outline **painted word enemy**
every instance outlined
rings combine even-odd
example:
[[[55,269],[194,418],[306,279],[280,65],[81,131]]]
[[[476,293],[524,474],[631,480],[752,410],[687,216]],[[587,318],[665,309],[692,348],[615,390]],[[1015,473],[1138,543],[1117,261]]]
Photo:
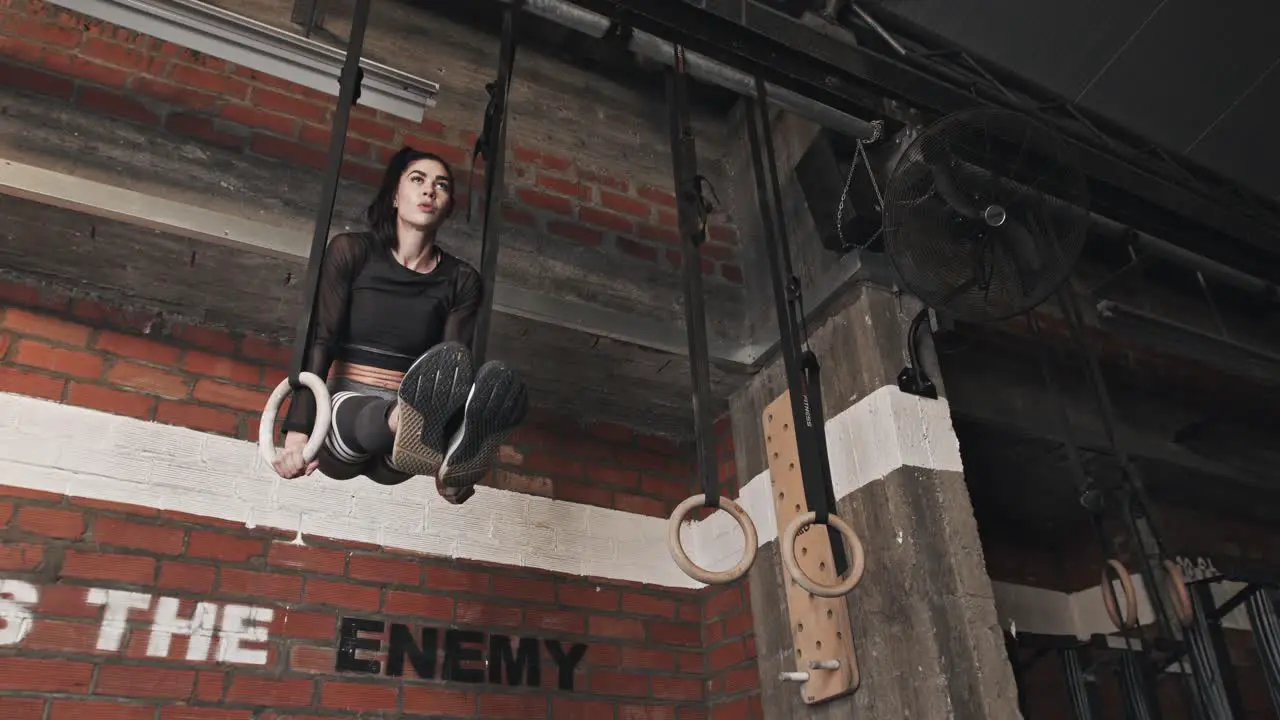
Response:
[[[443,658],[438,669],[440,680],[473,683],[485,682],[518,686],[541,687],[542,646],[558,670],[557,683],[560,690],[573,691],[575,669],[589,649],[583,644],[572,644],[566,649],[559,640],[540,641],[535,638],[519,638],[514,650],[511,636],[496,633],[487,635],[482,631],[449,628],[443,631],[443,643],[440,630],[432,627],[421,627],[416,638],[410,626],[377,620],[347,617],[342,619],[336,671],[378,674],[384,671],[381,661],[356,657],[357,651],[379,652],[384,646],[384,637],[362,637],[359,633],[376,633],[385,637],[386,650],[385,675],[403,676],[406,658],[416,675],[423,679],[436,679],[439,650],[443,645]],[[467,665],[481,662],[488,670]]]

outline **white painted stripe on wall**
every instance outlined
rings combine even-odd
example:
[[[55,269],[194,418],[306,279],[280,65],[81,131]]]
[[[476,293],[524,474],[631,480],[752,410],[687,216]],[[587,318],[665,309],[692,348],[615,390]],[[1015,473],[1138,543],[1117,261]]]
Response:
[[[335,539],[370,543],[434,555],[685,588],[703,587],[683,574],[671,560],[665,544],[666,519],[484,487],[469,502],[457,507],[440,499],[430,478],[414,478],[400,486],[384,487],[360,478],[339,482],[318,473],[303,480],[281,480],[263,463],[250,442],[15,394],[0,394],[0,484],[106,501],[140,505]],[[827,423],[828,446],[838,497],[842,497],[904,465],[961,470],[959,451],[945,402],[923,400],[886,386],[859,401]],[[688,523],[681,529],[687,553],[705,568],[730,568],[741,552],[742,533],[726,513],[717,513],[706,520]],[[775,539],[777,532],[767,471],[746,485],[740,498],[757,525],[761,546]]]
[[[382,486],[361,478],[340,482],[317,473],[303,480],[284,481],[260,461],[253,443],[19,395],[0,395],[0,484],[112,502],[126,503],[295,532],[339,540],[363,542],[434,555],[679,587],[699,587],[674,565],[665,548],[666,520],[481,486],[469,502],[457,507],[441,500],[431,478],[415,478],[395,487]]]
[[[427,554],[682,588],[703,587],[683,574],[670,559],[665,543],[666,519],[483,487],[465,505],[453,506],[440,499],[430,478],[416,478],[396,487],[381,486],[361,478],[341,482],[317,474],[300,481],[283,481],[261,463],[253,443],[19,395],[0,393],[0,484],[104,501],[132,504],[296,532],[335,539],[370,543]],[[923,400],[886,386],[859,401],[828,423],[827,437],[838,498],[905,466],[962,471],[959,452],[945,403]],[[1030,632],[1086,637],[1111,631],[1097,588],[1069,593],[994,581],[995,598],[1002,625]],[[741,533],[725,513],[683,527],[687,551],[699,564],[716,569],[732,566],[741,551]],[[777,530],[767,470],[745,485],[740,500],[757,525],[760,547],[775,540]],[[1153,616],[1139,576],[1133,577],[1143,623]],[[1249,628],[1246,612],[1242,607],[1225,618],[1229,627]],[[1213,590],[1221,602],[1239,585],[1223,582]]]
[[[997,612],[1003,628],[1027,632],[1057,635],[1069,635],[1084,639],[1096,634],[1110,635],[1117,632],[1106,613],[1100,585],[1075,592],[1063,592],[1004,582],[993,581]],[[1155,622],[1155,613],[1141,575],[1134,573],[1132,580],[1138,604],[1139,624],[1146,625]],[[1210,581],[1209,586],[1217,604],[1220,605],[1244,587],[1244,583],[1229,581]],[[1246,607],[1242,605],[1223,617],[1223,627],[1251,631]],[[1122,593],[1117,584],[1117,595]]]

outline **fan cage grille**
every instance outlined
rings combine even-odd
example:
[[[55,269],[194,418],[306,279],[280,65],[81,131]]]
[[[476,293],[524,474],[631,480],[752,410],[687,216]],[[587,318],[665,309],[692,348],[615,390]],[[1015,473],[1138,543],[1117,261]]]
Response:
[[[928,305],[962,319],[977,322],[1001,320],[1021,314],[1042,303],[1064,283],[1083,248],[1089,224],[1087,181],[1062,136],[1023,114],[1003,109],[984,108],[952,114],[927,127],[904,151],[887,184],[884,196],[885,250],[906,287]]]

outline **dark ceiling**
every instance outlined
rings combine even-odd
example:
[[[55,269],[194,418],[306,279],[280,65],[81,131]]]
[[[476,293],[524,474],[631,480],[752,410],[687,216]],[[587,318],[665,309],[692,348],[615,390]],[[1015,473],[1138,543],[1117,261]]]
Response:
[[[1280,4],[1272,0],[1225,0],[1219,3],[1171,0],[881,0],[878,7],[942,37],[972,54],[1028,80],[1268,198],[1280,200],[1280,134],[1274,130],[1280,115],[1280,45],[1274,38],[1280,23]]]

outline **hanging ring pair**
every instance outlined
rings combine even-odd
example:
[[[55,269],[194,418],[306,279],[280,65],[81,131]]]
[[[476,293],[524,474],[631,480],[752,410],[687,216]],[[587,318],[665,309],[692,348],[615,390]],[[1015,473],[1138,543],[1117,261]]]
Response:
[[[1138,623],[1137,599],[1131,576],[1122,563],[1115,559],[1108,559],[1102,570],[1101,590],[1105,609],[1109,618],[1117,629],[1122,631],[1136,627]],[[1189,626],[1194,620],[1194,610],[1183,574],[1179,566],[1171,560],[1165,559],[1162,564],[1167,574],[1166,589],[1171,602],[1174,616],[1183,627]],[[1125,611],[1121,615],[1114,592],[1114,587],[1107,571],[1112,571],[1120,582],[1122,591],[1125,597]]]
[[[850,526],[834,513],[825,510],[830,501],[821,493],[831,491],[822,433],[821,426],[810,434],[800,448],[802,472],[805,479],[805,493],[811,507],[821,509],[822,523],[835,528],[853,553],[852,564],[843,580],[833,586],[816,583],[800,566],[796,556],[797,537],[812,525],[820,524],[818,510],[799,515],[790,522],[780,536],[780,552],[784,566],[794,582],[813,595],[826,598],[840,597],[852,591],[861,580],[865,567],[865,552],[860,539]],[[764,163],[758,144],[754,107],[748,117],[754,171],[764,227],[765,242],[770,262],[783,351],[791,392],[804,395],[804,418],[809,419],[810,406],[822,422],[820,382],[814,382],[811,394],[808,385],[799,380],[800,364],[817,373],[816,359],[809,353],[802,360],[799,347],[799,328],[791,315],[792,306],[800,304],[798,284],[791,269],[784,228],[778,227],[778,235],[774,235],[774,217],[769,208],[770,201],[764,183]],[[746,546],[739,564],[732,570],[720,573],[709,572],[691,563],[683,550],[680,534],[682,520],[694,508],[708,503],[710,492],[688,498],[673,512],[668,529],[668,543],[674,559],[685,573],[708,584],[730,582],[748,571],[756,555],[757,537],[750,519],[735,502],[720,497],[717,502],[736,519],[746,538]],[[771,137],[766,113],[764,138],[768,163],[776,171],[770,175],[778,211],[782,206]],[[758,106],[765,107],[765,92],[762,78],[756,77],[756,90]],[[800,399],[793,394],[793,409],[797,423],[801,418]],[[683,53],[677,45],[676,75],[683,71]],[[680,159],[678,151],[675,158],[678,166]],[[802,322],[802,305],[799,314]]]

